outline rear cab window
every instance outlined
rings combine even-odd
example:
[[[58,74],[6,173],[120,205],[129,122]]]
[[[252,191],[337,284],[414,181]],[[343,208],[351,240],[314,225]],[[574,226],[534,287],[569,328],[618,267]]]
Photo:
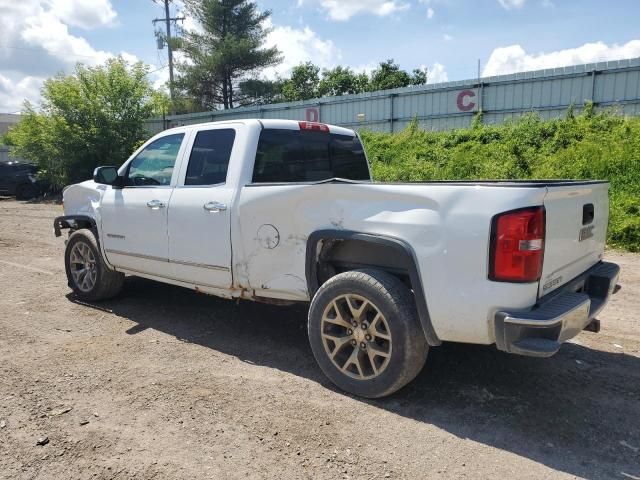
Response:
[[[207,186],[221,184],[225,183],[231,154],[236,134],[235,129],[215,129],[211,130],[204,130],[197,133],[190,156],[184,185],[191,186]]]
[[[260,134],[253,174],[253,183],[281,183],[314,182],[335,178],[359,181],[371,181],[367,160],[363,147],[358,137],[324,132],[266,128]]]

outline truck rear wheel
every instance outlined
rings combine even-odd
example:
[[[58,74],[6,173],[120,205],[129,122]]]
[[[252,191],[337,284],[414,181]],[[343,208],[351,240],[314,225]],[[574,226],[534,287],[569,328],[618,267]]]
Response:
[[[115,296],[121,291],[124,280],[124,274],[109,269],[104,263],[95,236],[90,229],[80,229],[71,234],[68,240],[65,252],[65,267],[69,286],[80,299],[88,301],[96,301],[108,299]]]
[[[338,387],[350,393],[367,398],[377,398],[389,395],[409,383],[421,370],[426,360],[428,346],[418,318],[412,293],[399,279],[385,272],[372,269],[345,272],[334,276],[321,286],[311,302],[308,321],[308,330],[311,347],[318,364],[327,377]]]

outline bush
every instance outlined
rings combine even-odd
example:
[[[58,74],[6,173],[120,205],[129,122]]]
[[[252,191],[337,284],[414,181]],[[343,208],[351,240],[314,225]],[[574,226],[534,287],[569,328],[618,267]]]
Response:
[[[604,179],[611,182],[610,201],[609,245],[640,252],[640,118],[623,117],[613,110],[595,114],[592,108],[586,108],[580,116],[570,114],[564,119],[544,121],[536,114],[528,114],[516,121],[498,125],[485,125],[475,122],[472,128],[438,132],[420,130],[415,122],[398,134],[362,132],[362,137],[371,163],[374,178],[379,181],[407,181],[497,179]]]
[[[147,76],[148,68],[141,63],[130,65],[120,57],[108,60],[103,66],[87,67],[79,64],[72,75],[59,75],[46,81],[42,90],[42,103],[38,111],[27,103],[20,122],[9,130],[3,141],[11,147],[13,155],[30,160],[39,166],[39,176],[56,188],[91,178],[94,167],[101,165],[119,165],[127,159],[134,149],[148,135],[144,127],[144,121],[154,114],[162,100],[161,95],[153,91]]]

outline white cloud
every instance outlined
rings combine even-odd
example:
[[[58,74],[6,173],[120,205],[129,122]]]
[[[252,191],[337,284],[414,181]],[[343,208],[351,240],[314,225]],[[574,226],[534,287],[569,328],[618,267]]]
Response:
[[[94,0],[90,1],[84,0],[49,0],[50,12],[65,23],[72,26],[89,29],[112,24],[117,15],[111,4],[110,0]]]
[[[174,4],[176,9],[176,17],[184,17],[184,19],[179,26],[185,31],[201,33],[204,33],[202,26],[190,13],[184,4],[184,0],[174,0]],[[163,26],[165,25],[161,24]]]
[[[566,49],[547,53],[529,54],[519,45],[513,45],[494,49],[483,71],[483,76],[490,76],[517,72],[528,71],[613,60],[640,57],[640,40],[633,40],[623,45],[607,45],[602,42],[588,43],[576,48]]]
[[[509,10],[510,9],[516,8],[520,8],[524,6],[526,0],[498,0],[499,4],[505,9]]]
[[[113,25],[117,15],[109,0],[0,0],[0,83],[0,110],[5,111],[19,109],[25,98],[36,104],[39,100],[39,90],[44,79],[61,72],[70,72],[78,61],[88,65],[96,65],[115,55],[111,52],[96,49],[83,37],[69,33],[70,26],[88,29]],[[129,61],[136,60],[134,56],[123,52],[119,52]]]
[[[447,72],[444,65],[440,64],[439,62],[435,62],[432,66],[427,68],[427,83],[429,84],[447,82],[449,81]]]
[[[340,51],[331,40],[325,40],[321,38],[307,26],[297,29],[290,26],[278,26],[274,27],[269,19],[265,25],[272,30],[267,37],[265,44],[267,48],[275,46],[282,52],[283,61],[280,65],[266,69],[262,74],[268,78],[274,78],[278,75],[287,76],[293,67],[303,62],[310,61],[322,68],[329,68],[335,66],[343,56]]]
[[[419,0],[419,4],[427,6],[427,17],[428,19],[432,19],[435,15],[435,11],[432,7],[433,3],[435,3],[434,0]]]
[[[420,70],[427,70],[427,84],[432,84],[445,82],[449,81],[445,66],[439,62],[435,62],[433,65],[429,66],[424,64],[420,65]]]
[[[39,101],[40,93],[40,89],[44,78],[31,76],[25,77],[18,81],[15,81],[5,76],[0,73],[0,106],[2,106],[2,113],[14,113],[19,112],[22,108],[25,99],[34,104]]]
[[[453,36],[452,36],[448,34],[443,34],[443,38],[445,41],[449,41],[453,40]]]
[[[345,21],[356,15],[364,13],[373,14],[379,16],[386,16],[396,12],[408,9],[410,5],[400,0],[350,0],[346,1],[340,0],[298,0],[297,4],[299,7],[311,3],[319,3],[321,8],[326,11],[332,20],[341,21]]]
[[[69,33],[67,25],[58,20],[55,16],[48,12],[41,12],[38,16],[27,17],[24,21],[21,37],[27,45],[42,48],[50,55],[64,62],[69,58],[74,63],[81,59],[84,63],[93,64],[98,64],[103,62],[111,55],[107,52],[95,50],[84,38],[75,36]]]

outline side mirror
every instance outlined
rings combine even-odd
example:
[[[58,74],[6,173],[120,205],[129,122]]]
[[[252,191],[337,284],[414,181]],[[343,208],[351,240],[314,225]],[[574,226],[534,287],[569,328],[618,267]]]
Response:
[[[118,176],[118,171],[116,167],[110,166],[105,166],[103,167],[98,167],[94,170],[93,179],[96,183],[102,184],[111,185],[119,189],[122,185],[122,178]]]

